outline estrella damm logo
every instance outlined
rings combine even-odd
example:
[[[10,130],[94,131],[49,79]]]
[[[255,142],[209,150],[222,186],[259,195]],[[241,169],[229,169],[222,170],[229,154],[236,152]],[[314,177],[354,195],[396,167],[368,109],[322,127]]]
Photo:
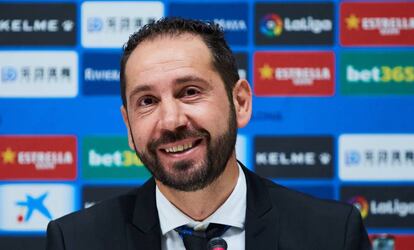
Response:
[[[145,167],[134,151],[130,150],[128,146],[128,141],[126,137],[86,137],[83,141],[83,165],[82,169],[83,177],[87,179],[147,179],[150,175]]]
[[[394,53],[384,52],[347,52],[341,54],[340,65],[341,63],[340,75],[341,93],[346,95],[373,94],[387,95],[392,94],[414,94],[414,62],[412,59],[414,56],[414,52],[398,52]]]

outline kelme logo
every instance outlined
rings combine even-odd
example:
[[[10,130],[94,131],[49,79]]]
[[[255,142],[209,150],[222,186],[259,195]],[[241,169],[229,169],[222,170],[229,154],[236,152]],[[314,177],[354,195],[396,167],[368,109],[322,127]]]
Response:
[[[354,53],[343,53],[341,56],[341,67],[340,71],[341,92],[348,95],[357,94],[414,94],[414,63],[412,59],[414,56],[414,52],[405,52],[391,53],[387,52],[377,53],[362,53],[364,52]]]
[[[83,150],[83,177],[87,179],[147,179],[150,175],[143,164],[137,156],[135,152],[129,149],[126,137],[87,137],[84,139]]]

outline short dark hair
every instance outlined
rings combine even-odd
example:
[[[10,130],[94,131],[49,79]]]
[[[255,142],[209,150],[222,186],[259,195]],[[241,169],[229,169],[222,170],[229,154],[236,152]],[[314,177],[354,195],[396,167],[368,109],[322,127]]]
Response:
[[[219,74],[224,83],[227,94],[230,102],[232,101],[232,91],[236,83],[239,79],[236,63],[232,52],[224,38],[224,33],[220,26],[211,22],[205,22],[174,17],[165,17],[155,22],[149,23],[142,27],[141,29],[130,36],[128,42],[124,45],[120,68],[120,84],[122,101],[125,108],[127,108],[126,91],[126,84],[125,67],[130,55],[139,44],[144,41],[154,39],[163,35],[176,36],[187,33],[190,34],[199,35],[211,52],[212,56],[212,63],[214,68]]]

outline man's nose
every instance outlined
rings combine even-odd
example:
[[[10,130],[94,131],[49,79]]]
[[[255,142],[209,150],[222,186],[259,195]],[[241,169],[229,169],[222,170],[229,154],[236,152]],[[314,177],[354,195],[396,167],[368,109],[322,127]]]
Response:
[[[161,107],[160,118],[159,123],[160,129],[165,130],[174,131],[178,128],[187,125],[188,120],[183,109],[177,101],[166,101],[161,104]]]

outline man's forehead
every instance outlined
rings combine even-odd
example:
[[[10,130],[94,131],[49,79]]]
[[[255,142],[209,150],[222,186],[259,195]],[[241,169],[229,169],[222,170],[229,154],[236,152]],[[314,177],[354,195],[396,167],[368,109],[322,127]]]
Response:
[[[172,36],[160,36],[150,40],[146,40],[139,44],[131,54],[126,64],[126,76],[130,76],[147,71],[157,71],[162,72],[172,70],[176,68],[193,67],[198,65],[199,67],[213,69],[212,64],[212,57],[210,51],[200,36],[188,33]]]

